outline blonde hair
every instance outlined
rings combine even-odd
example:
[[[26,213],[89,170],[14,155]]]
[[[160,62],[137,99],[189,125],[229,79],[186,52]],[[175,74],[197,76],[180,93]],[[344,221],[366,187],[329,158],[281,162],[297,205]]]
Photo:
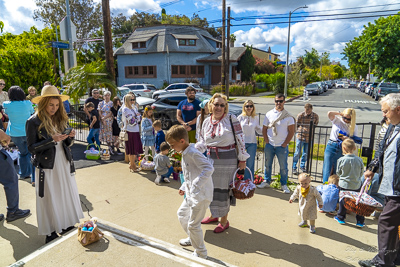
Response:
[[[124,105],[130,109],[134,108],[133,107],[131,102],[132,96],[131,94],[126,94],[124,97]],[[135,99],[135,105],[136,103],[136,97]]]
[[[306,173],[301,173],[300,175],[299,173],[298,180],[299,180],[303,177],[309,180],[310,182],[313,178],[310,174]]]
[[[41,122],[40,126],[39,126],[38,130],[44,128],[49,135],[53,135],[57,133],[61,133],[67,128],[68,124],[68,117],[65,111],[64,106],[60,97],[54,96],[49,97],[43,97],[38,104],[37,115]],[[57,99],[59,102],[59,107],[55,114],[51,116],[47,113],[46,109],[52,99]]]
[[[255,117],[256,115],[255,106],[253,101],[252,100],[248,100],[244,102],[242,109],[242,113],[241,115],[243,116],[247,116],[247,114],[245,106],[248,104],[252,104],[253,106],[252,113],[250,115],[251,117]]]
[[[350,116],[351,119],[349,132],[349,136],[353,136],[354,134],[355,127],[356,123],[356,112],[354,108],[346,108],[342,113],[343,115]]]
[[[181,125],[173,125],[168,131],[165,137],[165,139],[167,142],[173,140],[178,142],[182,139],[183,139],[187,142],[189,142],[189,138],[187,130]]]
[[[342,149],[343,149],[348,153],[353,153],[356,148],[356,144],[355,143],[351,138],[349,138],[345,139],[342,143]]]
[[[162,124],[160,120],[155,120],[152,125],[154,128],[157,127],[161,128],[162,126]]]
[[[37,91],[35,87],[34,86],[30,86],[28,89],[28,91],[29,93],[33,91],[37,92],[35,91]]]
[[[143,114],[143,118],[150,118],[153,122],[154,120],[154,111],[153,113],[150,117],[148,114],[149,111],[153,111],[152,107],[149,105],[147,105],[144,110]]]
[[[338,186],[339,178],[339,176],[335,174],[334,174],[330,176],[329,176],[328,180],[328,184],[333,184],[337,186]]]
[[[209,101],[208,104],[209,112],[212,113],[213,113],[213,105],[211,105],[215,102],[213,101],[217,98],[221,98],[224,99],[225,103],[225,108],[224,113],[228,113],[229,107],[228,100],[227,102],[227,97],[224,95],[219,93],[215,93]]]

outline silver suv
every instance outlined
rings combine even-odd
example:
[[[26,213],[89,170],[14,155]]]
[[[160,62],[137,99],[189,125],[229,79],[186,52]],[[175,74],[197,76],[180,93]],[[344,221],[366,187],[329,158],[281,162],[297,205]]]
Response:
[[[171,84],[164,89],[163,90],[159,90],[156,92],[154,92],[152,97],[155,99],[158,98],[159,95],[170,93],[185,92],[186,90],[186,88],[191,87],[195,88],[196,92],[203,92],[203,90],[198,84],[194,83],[175,83]]]
[[[121,87],[128,88],[136,93],[135,94],[139,95],[143,97],[147,97],[152,98],[153,93],[157,91],[157,88],[152,84],[126,84]]]

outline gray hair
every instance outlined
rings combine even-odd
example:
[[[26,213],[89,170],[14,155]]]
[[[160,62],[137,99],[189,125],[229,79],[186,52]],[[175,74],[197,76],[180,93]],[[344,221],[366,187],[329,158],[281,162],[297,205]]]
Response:
[[[110,95],[111,97],[111,92],[109,91],[104,91],[103,95]]]
[[[382,98],[379,103],[382,105],[382,103],[387,103],[390,109],[390,110],[394,110],[395,108],[400,106],[400,93],[390,93]]]
[[[95,92],[99,92],[99,90],[97,89],[92,89],[92,93]]]

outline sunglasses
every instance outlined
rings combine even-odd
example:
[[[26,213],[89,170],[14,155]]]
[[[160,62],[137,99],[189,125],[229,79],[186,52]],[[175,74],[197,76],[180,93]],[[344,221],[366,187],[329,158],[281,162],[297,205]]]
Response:
[[[215,104],[213,103],[214,106],[217,107],[225,108],[225,104]]]
[[[0,83],[0,86],[5,86],[5,83]]]
[[[351,118],[349,118],[342,116],[342,119],[347,121],[351,121]]]
[[[283,103],[285,101],[283,100],[275,100],[275,103]]]
[[[91,94],[99,94],[99,92],[94,92]]]
[[[132,98],[130,101],[135,101],[137,100]]]
[[[253,105],[246,105],[245,108],[253,108]]]

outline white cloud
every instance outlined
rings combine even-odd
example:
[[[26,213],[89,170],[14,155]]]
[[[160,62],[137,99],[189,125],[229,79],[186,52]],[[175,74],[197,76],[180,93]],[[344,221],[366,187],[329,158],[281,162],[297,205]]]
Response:
[[[27,30],[32,26],[36,26],[39,28],[43,27],[42,23],[37,21],[33,20],[33,12],[36,7],[35,2],[31,0],[21,0],[17,1],[13,0],[5,0],[1,2],[4,6],[4,10],[1,11],[0,19],[5,23],[4,31],[7,32],[23,31],[20,29]]]
[[[110,0],[110,7],[111,9],[132,10],[136,9],[137,10],[141,10],[151,12],[156,12],[161,11],[161,9],[159,3],[165,2],[167,1],[157,1],[157,3],[153,0],[145,0],[147,1],[139,0],[132,0],[128,1],[124,0]]]

